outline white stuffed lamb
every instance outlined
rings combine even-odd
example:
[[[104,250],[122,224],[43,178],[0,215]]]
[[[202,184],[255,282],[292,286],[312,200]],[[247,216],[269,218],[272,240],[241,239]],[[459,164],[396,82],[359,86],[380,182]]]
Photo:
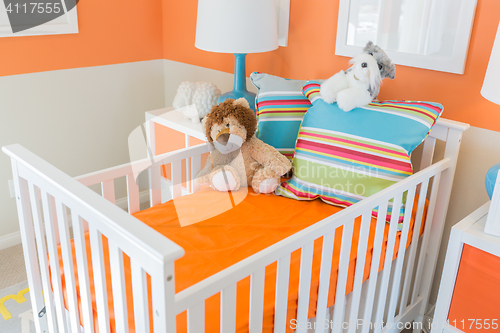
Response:
[[[217,105],[217,100],[221,94],[221,92],[216,85],[210,82],[197,82],[185,81],[180,84],[173,102],[173,106],[184,114],[184,116],[188,118],[195,123],[199,123],[211,110],[212,106]]]

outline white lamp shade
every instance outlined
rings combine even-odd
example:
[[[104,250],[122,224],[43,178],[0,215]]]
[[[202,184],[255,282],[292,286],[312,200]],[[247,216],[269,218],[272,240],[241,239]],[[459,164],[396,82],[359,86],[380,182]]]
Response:
[[[223,53],[254,53],[271,51],[278,48],[278,36],[275,0],[198,0],[198,8],[195,46],[200,49],[207,51]]]
[[[481,92],[482,96],[491,101],[497,104],[500,104],[500,25],[499,25],[494,43],[489,62],[485,78],[483,84]]]

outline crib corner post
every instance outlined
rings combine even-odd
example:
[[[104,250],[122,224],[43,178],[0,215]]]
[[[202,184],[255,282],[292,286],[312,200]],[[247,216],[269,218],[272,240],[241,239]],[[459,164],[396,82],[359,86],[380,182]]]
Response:
[[[175,286],[174,263],[173,261],[166,261],[162,266],[158,266],[158,270],[156,274],[152,274],[151,280],[153,293],[152,297],[153,299],[153,315],[154,331],[157,332],[176,333],[176,320],[175,297]]]
[[[17,207],[22,245],[25,261],[27,277],[32,306],[35,329],[36,333],[49,333],[45,304],[43,297],[40,270],[38,264],[38,260],[32,216],[31,215],[31,206],[27,181],[19,176],[19,169],[17,161],[11,157],[13,178],[14,182],[16,202]]]
[[[434,279],[440,247],[442,240],[442,234],[444,229],[448,207],[450,199],[453,182],[463,133],[462,129],[449,128],[448,132],[444,157],[449,159],[450,163],[448,168],[442,172],[439,183],[432,186],[439,186],[434,213],[430,220],[425,223],[431,223],[430,233],[425,262],[426,264],[423,270],[422,278],[420,286],[415,286],[420,289],[418,294],[422,297],[421,307],[418,314],[420,319],[426,313]]]

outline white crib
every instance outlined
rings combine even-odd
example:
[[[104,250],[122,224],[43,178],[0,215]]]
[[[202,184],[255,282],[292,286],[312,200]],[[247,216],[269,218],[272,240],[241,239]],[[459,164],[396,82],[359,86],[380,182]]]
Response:
[[[134,305],[135,332],[149,332],[151,315],[154,332],[176,332],[176,314],[187,311],[188,333],[204,332],[205,299],[221,292],[221,332],[234,332],[237,300],[236,283],[251,275],[249,332],[262,332],[262,315],[265,267],[277,261],[274,332],[284,332],[288,324],[286,314],[291,253],[301,248],[301,261],[298,306],[296,324],[307,322],[311,273],[310,263],[314,240],[323,237],[316,318],[309,318],[310,323],[316,323],[315,332],[326,332],[325,320],[333,320],[333,332],[400,332],[405,324],[414,321],[415,331],[419,331],[427,307],[463,131],[469,128],[466,124],[440,119],[424,143],[420,171],[400,182],[295,234],[176,294],[174,264],[185,253],[182,248],[130,215],[140,210],[139,189],[134,179],[134,170],[143,169],[151,165],[151,159],[127,164],[78,177],[72,178],[19,145],[3,146],[3,151],[11,157],[21,234],[36,328],[36,332],[94,332],[84,235],[88,229],[90,240],[99,333],[111,332],[101,234],[108,238],[116,332],[129,332],[125,294],[123,253],[130,257]],[[159,164],[171,164],[173,198],[198,190],[192,180],[201,167],[201,155],[209,151],[204,144],[157,156],[149,172],[151,206],[161,202]],[[398,221],[396,213],[391,217],[384,267],[379,274],[376,264],[372,265],[369,279],[363,283],[363,271],[372,209],[379,207],[372,260],[377,264],[380,260],[387,208],[393,198],[395,211],[399,211],[404,192],[407,196],[404,226],[396,260],[392,260]],[[335,230],[343,226],[335,305],[328,310],[327,303]],[[345,294],[354,221],[360,215],[362,219],[353,290],[346,300]],[[126,177],[128,212],[115,205],[114,180]],[[425,228],[422,237],[414,231],[410,246],[405,247],[409,232],[409,222],[416,193],[419,194],[414,230],[418,231],[425,219]],[[67,306],[64,305],[58,248],[60,244],[67,295]],[[182,159],[190,166],[186,189],[181,185]],[[436,140],[445,141],[444,158],[434,156]],[[72,229],[77,266],[74,272],[70,225]],[[81,305],[76,298],[75,274],[79,277]],[[102,197],[86,186],[101,183]],[[306,325],[295,325],[296,332],[306,332]],[[147,274],[151,280],[151,293],[147,294]],[[423,216],[426,197],[429,201],[427,216]],[[152,314],[148,307],[148,297],[152,297]]]

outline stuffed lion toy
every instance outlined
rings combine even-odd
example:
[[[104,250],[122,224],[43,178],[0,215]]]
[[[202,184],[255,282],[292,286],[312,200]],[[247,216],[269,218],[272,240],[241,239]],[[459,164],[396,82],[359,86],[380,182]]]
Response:
[[[202,125],[208,141],[213,147],[210,157],[202,171],[198,175],[196,180],[198,184],[210,185],[214,189],[221,191],[236,191],[243,186],[251,185],[255,193],[272,193],[280,183],[280,177],[288,172],[291,168],[291,162],[274,148],[255,137],[257,122],[254,112],[250,108],[248,103],[244,98],[236,99],[228,99],[214,106],[211,111],[203,120]]]

